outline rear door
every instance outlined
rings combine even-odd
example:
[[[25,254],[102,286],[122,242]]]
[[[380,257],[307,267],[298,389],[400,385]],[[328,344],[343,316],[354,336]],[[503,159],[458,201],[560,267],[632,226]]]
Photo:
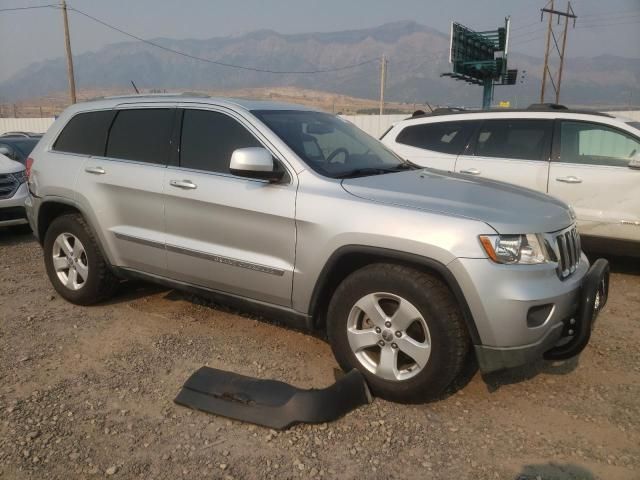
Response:
[[[172,106],[153,106],[146,107],[124,108],[113,112],[114,116],[109,128],[104,153],[94,155],[87,159],[79,175],[77,186],[78,202],[94,215],[92,221],[97,226],[112,256],[111,260],[115,265],[154,274],[164,275],[166,271],[166,254],[164,248],[163,179],[172,143],[172,134],[176,109]]]
[[[569,120],[558,120],[556,124],[556,145],[554,145],[554,157],[550,168],[549,193],[571,204],[575,209],[581,234],[635,241],[640,241],[640,170],[629,168],[630,159],[640,151],[640,139],[626,132],[600,123]]]
[[[434,168],[446,171],[454,171],[457,155],[463,151],[477,124],[475,121],[444,121],[409,125],[403,128],[397,135],[391,145],[392,149],[402,157],[421,166]]]
[[[185,282],[228,293],[290,307],[295,253],[295,202],[297,178],[290,172],[282,183],[273,184],[265,181],[238,177],[229,173],[229,164],[232,152],[238,148],[267,146],[266,142],[250,124],[233,112],[225,110],[197,109],[189,108],[181,111],[180,155],[177,164],[168,167],[164,179],[166,232],[168,269],[172,277]]]
[[[494,179],[540,191],[546,192],[547,188],[553,121],[542,119],[493,119],[485,120],[475,134],[470,146],[456,161],[455,171],[464,174]]]

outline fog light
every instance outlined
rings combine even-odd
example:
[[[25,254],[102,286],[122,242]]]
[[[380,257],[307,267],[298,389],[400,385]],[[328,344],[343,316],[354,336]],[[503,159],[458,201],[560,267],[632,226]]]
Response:
[[[553,304],[544,304],[546,305],[535,306],[530,308],[527,315],[527,326],[530,328],[539,326],[543,324],[548,318],[551,313],[553,308]]]

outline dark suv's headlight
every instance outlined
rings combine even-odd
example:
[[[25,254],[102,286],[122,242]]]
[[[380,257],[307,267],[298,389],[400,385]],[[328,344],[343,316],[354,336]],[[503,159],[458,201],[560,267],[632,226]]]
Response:
[[[28,178],[25,169],[21,171],[16,173],[12,173],[11,176],[19,182],[19,184],[26,183]]]

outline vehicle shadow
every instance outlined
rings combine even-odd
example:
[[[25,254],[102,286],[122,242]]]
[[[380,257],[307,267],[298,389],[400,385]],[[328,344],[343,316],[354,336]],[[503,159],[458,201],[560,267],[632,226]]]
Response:
[[[523,366],[519,367],[486,374],[482,374],[482,378],[490,394],[495,392],[503,386],[519,383],[532,379],[540,374],[555,375],[567,375],[574,371],[579,365],[579,356],[563,361],[549,361],[541,359]]]
[[[11,246],[31,242],[35,242],[36,240],[29,226],[27,225],[12,227],[0,227],[0,246]]]
[[[596,476],[584,467],[572,464],[565,464],[551,462],[537,465],[525,465],[522,470],[515,478],[515,480],[536,480],[540,479],[549,480],[595,480]]]
[[[633,257],[619,256],[602,253],[598,253],[595,251],[586,252],[591,262],[597,258],[604,258],[608,260],[610,264],[611,272],[615,273],[636,275],[640,275],[640,257]]]
[[[169,293],[172,292],[165,287],[149,282],[134,280],[127,280],[119,285],[116,295],[108,300],[99,303],[98,306],[114,305],[135,300],[152,295],[165,291]]]

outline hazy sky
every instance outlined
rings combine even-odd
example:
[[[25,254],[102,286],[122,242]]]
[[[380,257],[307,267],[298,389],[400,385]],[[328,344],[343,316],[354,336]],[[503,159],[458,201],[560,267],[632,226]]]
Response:
[[[546,0],[256,0],[68,0],[68,4],[143,38],[206,38],[239,34],[258,29],[270,29],[285,33],[296,33],[364,28],[400,20],[413,20],[448,33],[450,21],[455,20],[477,30],[496,28],[507,14],[512,16],[512,50],[542,57],[544,46],[544,24],[540,23],[540,10]],[[54,3],[58,0],[0,0],[0,78],[5,79],[32,62],[58,57],[64,54],[61,12],[55,9],[37,9],[12,12],[1,12],[3,8],[21,7]],[[570,31],[567,55],[572,56],[590,56],[608,53],[640,59],[640,0],[571,0],[578,17],[577,29]],[[106,44],[129,40],[120,34],[76,14],[70,13],[70,28],[74,55],[98,49]],[[555,0],[556,7],[566,9],[566,0]]]

